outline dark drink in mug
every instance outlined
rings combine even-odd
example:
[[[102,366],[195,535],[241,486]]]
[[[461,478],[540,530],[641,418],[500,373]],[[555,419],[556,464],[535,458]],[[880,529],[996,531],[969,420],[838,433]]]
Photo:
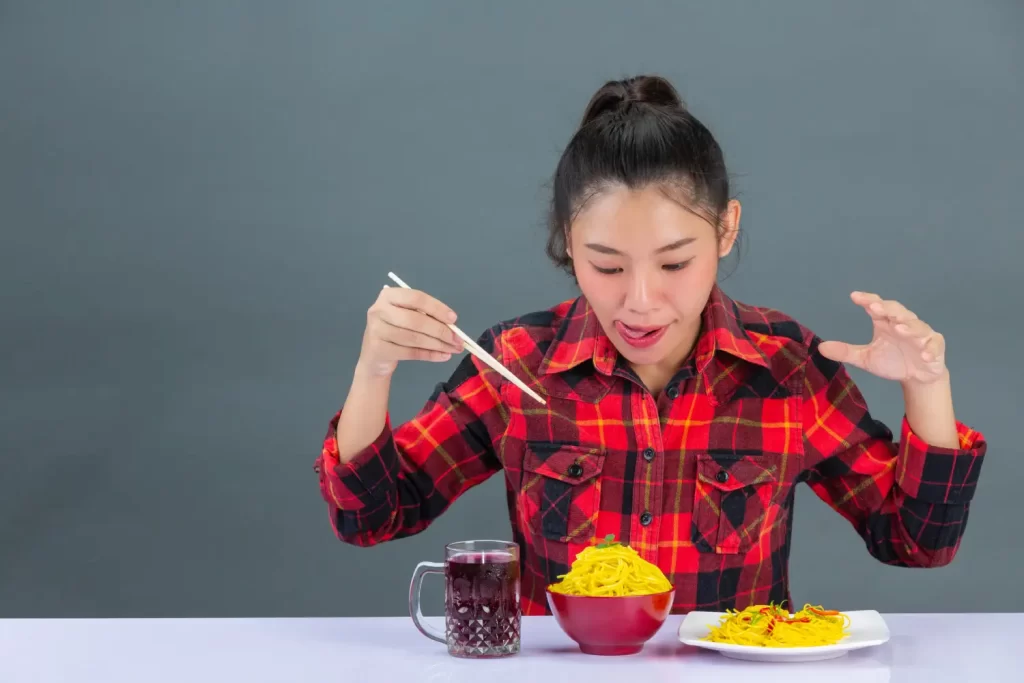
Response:
[[[422,562],[416,567],[410,587],[410,612],[417,628],[425,635],[447,645],[450,655],[464,657],[490,657],[510,655],[519,652],[521,619],[519,550],[516,544],[503,541],[464,541],[447,545],[445,563]],[[444,635],[424,623],[420,603],[420,593],[423,577],[429,573],[443,574],[445,578],[445,630]]]
[[[446,619],[449,643],[461,650],[471,652],[478,650],[500,654],[509,649],[509,655],[518,649],[521,616],[519,601],[519,563],[516,557],[505,551],[457,554],[448,561],[446,568]]]

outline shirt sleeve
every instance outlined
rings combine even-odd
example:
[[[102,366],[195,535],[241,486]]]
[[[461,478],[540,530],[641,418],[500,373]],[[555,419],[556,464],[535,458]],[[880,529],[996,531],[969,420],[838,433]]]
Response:
[[[327,504],[333,530],[340,540],[356,545],[366,546],[419,533],[425,529],[463,493],[486,480],[502,467],[493,445],[503,432],[507,419],[500,397],[501,376],[472,355],[466,354],[448,381],[438,384],[427,402],[411,420],[393,428],[390,414],[378,438],[345,464],[340,464],[335,430],[341,415],[340,411],[332,418],[314,469],[318,474],[321,494]],[[494,356],[494,333],[490,330],[477,343]]]
[[[844,366],[822,356],[817,349],[818,339],[814,340],[805,375],[803,418],[806,454],[812,459],[806,479],[813,492],[848,520],[864,540],[869,552],[881,562],[897,566],[932,567],[948,564],[954,557],[961,542],[987,446],[983,435],[958,421],[959,449],[931,446],[915,434],[904,415],[899,442],[894,442],[890,429],[872,417],[861,394]]]

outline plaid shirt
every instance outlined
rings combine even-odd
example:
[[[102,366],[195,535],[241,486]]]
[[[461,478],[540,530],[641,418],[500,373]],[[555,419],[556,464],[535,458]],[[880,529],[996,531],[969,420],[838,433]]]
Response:
[[[548,614],[544,588],[567,570],[576,553],[610,533],[662,569],[676,589],[673,611],[741,609],[749,604],[787,601],[791,605],[788,564],[795,487],[802,482],[851,523],[873,556],[885,564],[925,567],[947,564],[957,552],[986,448],[983,435],[958,422],[960,450],[928,446],[902,420],[900,441],[871,415],[845,368],[818,353],[819,337],[778,311],[735,303],[716,287],[704,312],[702,333],[689,361],[658,396],[652,395],[618,354],[583,297],[492,327],[478,343],[548,401],[544,407],[469,354],[414,418],[396,428],[389,421],[377,440],[348,463],[338,465],[334,416],[315,466],[335,534],[344,541],[362,547],[420,533],[466,490],[503,471],[513,538],[521,548],[523,614]]]

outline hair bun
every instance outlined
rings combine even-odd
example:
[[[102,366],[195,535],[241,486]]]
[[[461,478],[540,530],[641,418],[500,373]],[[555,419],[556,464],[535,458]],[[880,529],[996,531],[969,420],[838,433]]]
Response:
[[[672,84],[663,77],[651,75],[641,75],[622,80],[608,81],[593,95],[585,111],[581,124],[585,125],[605,114],[627,109],[631,104],[636,103],[676,110],[685,111],[685,104]]]

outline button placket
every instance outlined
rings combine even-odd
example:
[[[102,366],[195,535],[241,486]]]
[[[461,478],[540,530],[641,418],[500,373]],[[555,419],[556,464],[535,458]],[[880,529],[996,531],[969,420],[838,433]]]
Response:
[[[660,532],[660,520],[657,515],[663,510],[664,488],[664,458],[658,457],[663,451],[661,421],[658,400],[648,391],[638,390],[630,393],[631,411],[634,418],[635,453],[634,486],[631,529],[635,539],[635,548],[645,560],[658,564],[658,539]]]

